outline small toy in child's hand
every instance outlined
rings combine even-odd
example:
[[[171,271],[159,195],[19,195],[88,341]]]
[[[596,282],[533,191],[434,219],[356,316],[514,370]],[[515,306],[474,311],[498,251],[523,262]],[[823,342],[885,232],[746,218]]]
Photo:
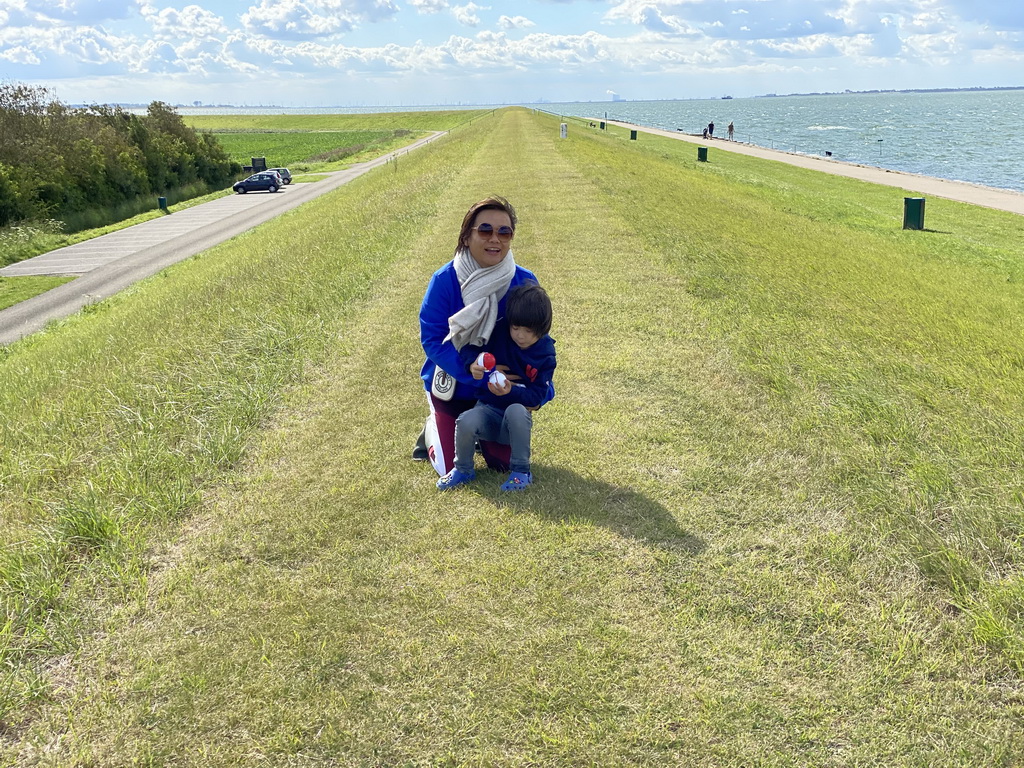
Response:
[[[500,388],[504,388],[506,381],[506,376],[496,368],[496,360],[493,354],[486,352],[481,352],[476,360],[476,364],[484,368],[487,381],[494,384]]]

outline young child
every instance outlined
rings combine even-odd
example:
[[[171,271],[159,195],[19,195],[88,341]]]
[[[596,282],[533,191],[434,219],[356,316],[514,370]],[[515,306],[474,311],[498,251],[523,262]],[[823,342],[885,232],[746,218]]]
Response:
[[[473,466],[476,440],[497,442],[511,447],[509,479],[500,487],[504,491],[522,491],[533,482],[530,465],[532,413],[550,398],[551,383],[556,364],[554,341],[548,334],[552,320],[552,307],[547,293],[536,282],[517,286],[508,294],[505,317],[496,324],[486,349],[505,373],[518,376],[516,380],[507,379],[502,384],[490,383],[481,392],[476,406],[461,414],[456,421],[454,468],[437,482],[438,489],[447,490],[469,482],[475,478]],[[488,371],[474,362],[469,368],[475,379],[484,379]]]

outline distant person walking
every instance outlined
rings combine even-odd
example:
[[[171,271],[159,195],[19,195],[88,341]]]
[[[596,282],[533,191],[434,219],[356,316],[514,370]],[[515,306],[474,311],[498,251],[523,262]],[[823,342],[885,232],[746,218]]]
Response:
[[[734,125],[731,120],[727,127],[727,133],[729,141],[734,139]]]
[[[710,122],[707,129],[708,133],[708,138],[713,140],[714,123]]]

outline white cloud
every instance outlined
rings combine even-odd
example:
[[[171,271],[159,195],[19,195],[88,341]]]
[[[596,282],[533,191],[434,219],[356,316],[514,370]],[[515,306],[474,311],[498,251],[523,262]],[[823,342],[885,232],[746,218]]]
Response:
[[[251,7],[241,18],[244,27],[252,33],[290,40],[299,40],[314,37],[325,37],[351,30],[354,25],[350,16],[319,12],[323,9],[312,3],[308,4],[299,0],[261,0],[260,5]]]
[[[356,19],[368,22],[380,22],[391,18],[400,10],[398,5],[392,0],[320,0],[326,8],[336,9],[347,14]]]
[[[259,5],[252,6],[241,17],[244,28],[253,33],[290,41],[327,37],[351,31],[364,22],[374,23],[388,19],[398,11],[398,6],[391,0],[260,0]]]
[[[511,17],[503,15],[499,17],[498,24],[502,29],[523,29],[535,27],[537,25],[526,17],[520,16]]]
[[[655,32],[690,34],[701,31],[713,37],[745,37],[771,39],[790,37],[803,33],[818,33],[841,30],[842,22],[831,12],[844,4],[835,0],[809,3],[798,0],[760,0],[739,5],[735,2],[703,2],[699,0],[623,0],[608,11],[604,17],[610,21],[625,21]],[[862,0],[846,0],[853,5]]]
[[[407,0],[409,6],[414,8],[419,12],[429,14],[437,13],[446,9],[449,7],[447,0]]]
[[[196,5],[188,5],[180,11],[169,7],[157,12],[153,6],[145,6],[141,9],[144,17],[150,24],[154,35],[165,38],[183,38],[225,36],[229,31],[221,17]]]
[[[37,65],[42,62],[33,50],[24,46],[16,46],[0,52],[0,59],[8,61],[12,63],[19,64]]]
[[[475,27],[479,25],[481,20],[477,13],[479,10],[489,10],[488,7],[479,6],[472,2],[462,6],[451,6],[451,10],[453,15],[458,22],[464,26]]]

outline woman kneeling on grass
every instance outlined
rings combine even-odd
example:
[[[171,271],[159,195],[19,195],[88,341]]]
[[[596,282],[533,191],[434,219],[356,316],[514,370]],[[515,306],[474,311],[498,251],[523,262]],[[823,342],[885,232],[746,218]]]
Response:
[[[524,491],[533,481],[530,462],[533,412],[550,399],[553,374],[556,366],[555,343],[548,334],[552,320],[552,307],[546,292],[538,284],[530,283],[513,288],[508,294],[506,318],[498,322],[485,351],[470,368],[471,375],[482,381],[487,376],[487,388],[481,387],[479,400],[474,408],[464,412],[457,419],[455,433],[455,468],[436,483],[439,490],[449,490],[474,480],[474,441],[487,440],[510,448],[510,474],[501,491]],[[512,384],[507,373],[497,372],[498,361],[520,381]]]
[[[517,219],[512,205],[503,198],[494,195],[472,205],[464,216],[454,258],[434,273],[427,287],[419,315],[422,347],[427,357],[421,371],[430,408],[430,414],[413,454],[414,459],[428,459],[442,478],[454,468],[455,422],[459,415],[475,406],[479,385],[468,368],[491,335],[498,320],[504,317],[506,297],[510,289],[527,282],[538,282],[533,272],[515,264],[511,250]],[[509,470],[510,447],[481,441],[481,449],[489,467],[502,471]]]

